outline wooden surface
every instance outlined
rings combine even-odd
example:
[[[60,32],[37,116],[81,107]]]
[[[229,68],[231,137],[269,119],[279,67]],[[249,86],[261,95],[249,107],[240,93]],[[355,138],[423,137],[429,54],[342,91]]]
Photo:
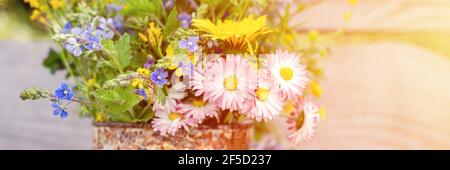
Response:
[[[348,34],[346,38],[341,39],[332,47],[332,56],[322,62],[327,77],[321,82],[325,93],[320,102],[327,108],[328,119],[320,125],[318,134],[312,143],[299,147],[303,149],[450,149],[450,57],[446,47],[450,47],[449,40],[436,41],[427,34],[421,34],[425,39],[418,40],[413,32],[429,31],[438,40],[442,32],[446,37],[450,31],[450,2],[446,0],[419,1],[415,0],[360,0],[360,4],[353,8],[353,20],[345,26]],[[90,120],[71,115],[67,121],[51,116],[51,108],[47,102],[21,102],[18,97],[19,91],[31,85],[48,88],[55,88],[63,76],[59,75],[53,77],[40,65],[49,45],[41,42],[25,43],[2,41],[0,45],[0,75],[3,79],[0,90],[0,149],[89,149],[91,145],[91,131]],[[341,17],[343,12],[351,9],[341,0],[332,0],[308,10],[304,14],[291,22],[298,22],[312,17],[303,29],[333,30],[343,28]],[[398,39],[398,33],[407,38]],[[352,36],[357,32],[358,36]]]
[[[90,119],[81,119],[75,114],[71,114],[68,119],[62,120],[58,117],[53,116],[51,107],[49,102],[45,101],[21,101],[19,97],[20,91],[24,89],[32,86],[53,89],[57,87],[63,78],[62,73],[52,77],[49,72],[41,64],[48,51],[49,46],[49,42],[35,42],[29,43],[9,41],[0,41],[0,76],[2,79],[0,87],[0,149],[91,149],[92,134]]]
[[[327,78],[323,81],[324,93],[322,101],[328,111],[328,120],[323,123],[315,140],[302,148],[307,149],[450,149],[450,89],[450,70],[449,41],[450,25],[448,21],[450,17],[450,1],[442,0],[421,1],[417,0],[361,0],[359,4],[353,8],[337,0],[323,3],[308,11],[299,20],[311,17],[315,19],[307,23],[307,28],[330,31],[336,30],[345,27],[347,33],[332,48],[332,57],[324,63]],[[331,20],[329,16],[342,16],[343,11],[352,11],[353,19],[346,24],[340,19]]]
[[[327,78],[323,81],[324,94],[322,101],[328,112],[328,119],[322,123],[317,136],[315,140],[303,148],[310,149],[450,149],[450,89],[450,60],[446,57],[408,44],[392,42],[380,42],[365,44],[337,46],[333,48],[333,57],[325,64]]]

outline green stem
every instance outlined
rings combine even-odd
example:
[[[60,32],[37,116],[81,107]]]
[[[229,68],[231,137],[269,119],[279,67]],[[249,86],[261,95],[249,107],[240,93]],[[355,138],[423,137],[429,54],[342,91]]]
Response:
[[[139,117],[139,118],[142,117],[142,114],[143,116],[151,105],[149,102],[144,109],[140,112]]]
[[[64,52],[64,47],[60,44],[58,44],[62,50],[61,54],[59,56],[67,70],[72,78],[76,81],[75,76],[70,66],[67,61],[67,57],[65,51]]]
[[[128,110],[130,114],[133,119],[136,119],[135,115],[136,117],[136,113],[135,112],[132,108]]]

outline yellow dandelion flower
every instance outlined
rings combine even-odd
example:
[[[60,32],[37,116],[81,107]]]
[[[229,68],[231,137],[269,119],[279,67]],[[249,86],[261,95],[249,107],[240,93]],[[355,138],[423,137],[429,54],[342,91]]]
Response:
[[[63,1],[61,0],[50,0],[50,2],[49,2],[51,7],[54,9],[59,9],[63,7]]]
[[[266,20],[267,20],[266,16],[262,16],[257,18],[246,18],[240,21],[227,20],[223,21],[219,21],[215,24],[208,19],[193,19],[192,25],[199,32],[206,33],[203,35],[210,38],[213,40],[219,40],[224,41],[226,45],[240,49],[242,49],[247,45],[252,42],[258,37],[266,34],[271,32],[271,30],[267,25]]]

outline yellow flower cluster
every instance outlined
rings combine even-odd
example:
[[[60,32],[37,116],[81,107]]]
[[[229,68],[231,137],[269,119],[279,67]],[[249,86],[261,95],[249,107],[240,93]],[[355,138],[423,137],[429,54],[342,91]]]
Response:
[[[135,80],[134,78],[131,85],[135,88],[140,88],[140,89],[144,88],[145,84],[145,80],[139,78],[135,78]]]
[[[139,32],[138,34],[139,38],[145,42],[149,42],[152,46],[156,48],[161,46],[162,40],[163,38],[161,34],[161,28],[157,27],[154,22],[150,22],[148,25],[148,26],[145,33],[144,33]]]
[[[30,19],[34,21],[38,21],[44,24],[48,24],[47,19],[45,15],[45,12],[48,11],[48,7],[46,3],[42,4],[41,4],[39,0],[24,0],[24,2],[28,3],[33,9],[33,10],[30,16]],[[63,1],[61,0],[50,0],[49,2],[50,6],[54,9],[58,9],[63,7]]]
[[[35,8],[32,12],[31,16],[30,14],[30,19],[33,21],[38,21],[44,24],[47,24],[48,23],[46,18],[45,17],[41,12],[40,10],[36,9]]]
[[[136,78],[134,79],[133,79],[131,84],[134,88],[138,88],[142,89],[147,86],[146,80],[141,78]],[[139,76],[148,77],[150,76],[150,70],[149,70],[145,68],[138,68],[136,72],[137,72],[141,75]]]
[[[150,70],[149,70],[145,68],[138,68],[137,71],[139,74],[145,77],[149,77],[150,75]]]
[[[62,8],[64,4],[62,0],[50,0],[49,2],[51,7],[54,9],[60,9]]]
[[[38,0],[24,0],[24,2],[29,3],[32,8],[40,8],[40,4]]]

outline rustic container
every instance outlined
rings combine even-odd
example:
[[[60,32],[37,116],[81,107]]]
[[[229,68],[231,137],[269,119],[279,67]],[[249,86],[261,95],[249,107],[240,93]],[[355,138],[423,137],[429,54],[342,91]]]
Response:
[[[249,124],[237,124],[217,125],[213,126],[207,125],[202,125],[198,127],[192,128],[187,132],[183,130],[178,132],[175,136],[164,137],[158,134],[160,133],[154,131],[150,124],[125,123],[107,122],[93,122],[93,128],[94,132],[93,147],[95,149],[102,149],[133,150],[137,149],[150,150],[209,150],[213,149],[222,150],[242,150],[249,149]]]

